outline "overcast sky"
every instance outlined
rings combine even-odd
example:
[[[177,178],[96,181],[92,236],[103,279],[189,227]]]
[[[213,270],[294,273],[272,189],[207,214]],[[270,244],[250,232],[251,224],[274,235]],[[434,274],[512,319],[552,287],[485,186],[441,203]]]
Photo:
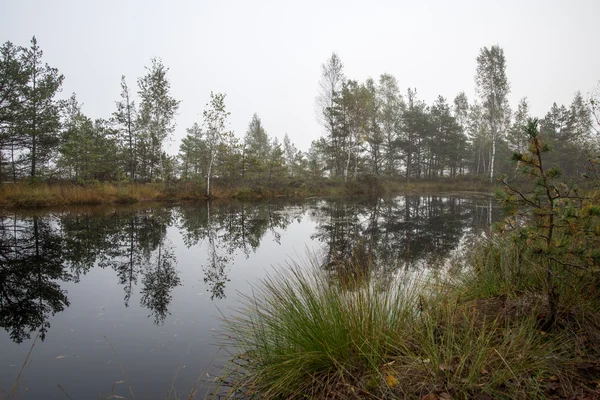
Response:
[[[498,44],[504,49],[512,92],[510,98],[513,110],[521,97],[528,96],[533,115],[542,117],[554,102],[568,105],[578,89],[587,97],[600,79],[600,0],[508,0],[370,1],[328,0],[276,1],[246,0],[235,1],[63,0],[1,0],[0,5],[0,40],[26,46],[33,35],[37,37],[47,63],[57,68],[65,77],[61,98],[76,93],[85,114],[93,118],[108,118],[115,108],[114,101],[119,100],[121,75],[125,75],[131,88],[137,90],[137,81],[152,57],[160,57],[168,68],[173,97],[181,101],[171,153],[176,152],[186,129],[196,121],[201,122],[201,114],[211,91],[227,93],[226,106],[231,113],[229,126],[242,138],[254,112],[258,113],[268,133],[281,139],[286,132],[301,150],[305,150],[323,131],[316,121],[315,101],[322,65],[334,51],[341,57],[347,77],[359,80],[389,72],[396,77],[401,88],[416,87],[419,96],[430,104],[440,93],[451,101],[460,90],[473,99],[476,58],[481,47]]]

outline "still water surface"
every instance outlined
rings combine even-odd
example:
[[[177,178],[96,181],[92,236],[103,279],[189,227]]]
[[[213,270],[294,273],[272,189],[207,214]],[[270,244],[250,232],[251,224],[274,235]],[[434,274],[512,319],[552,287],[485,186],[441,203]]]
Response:
[[[131,398],[123,377],[119,362],[123,365],[133,392],[138,399],[164,398],[179,367],[174,387],[184,399],[198,378],[209,382],[226,355],[217,345],[213,336],[220,326],[219,318],[237,306],[238,292],[248,293],[250,285],[273,269],[284,268],[286,262],[306,258],[308,252],[318,256],[324,269],[348,257],[356,257],[356,248],[366,249],[378,268],[390,273],[400,269],[419,270],[440,264],[474,238],[487,231],[500,213],[488,197],[422,196],[401,196],[388,199],[368,199],[281,201],[242,203],[203,203],[191,205],[86,208],[37,212],[0,212],[0,381],[5,394],[10,391],[35,337],[39,336],[21,380],[18,399],[66,399],[58,384],[73,398],[96,398],[116,395]],[[207,390],[201,388],[196,398],[203,398]]]

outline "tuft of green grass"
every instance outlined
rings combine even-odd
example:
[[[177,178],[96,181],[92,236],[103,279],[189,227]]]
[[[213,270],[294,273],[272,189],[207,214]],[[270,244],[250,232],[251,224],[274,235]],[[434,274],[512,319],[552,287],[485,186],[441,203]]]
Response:
[[[379,368],[392,356],[399,354],[398,335],[402,335],[403,328],[415,318],[413,311],[418,300],[410,290],[390,291],[364,280],[358,281],[350,278],[341,285],[331,281],[326,273],[302,270],[297,264],[285,271],[271,275],[255,287],[252,296],[244,297],[244,308],[235,316],[227,320],[227,328],[224,333],[225,345],[236,350],[236,361],[241,367],[229,372],[244,375],[234,390],[245,390],[268,398],[302,396],[317,397],[322,390],[345,385],[350,376],[377,376]],[[324,387],[320,382],[328,382]]]

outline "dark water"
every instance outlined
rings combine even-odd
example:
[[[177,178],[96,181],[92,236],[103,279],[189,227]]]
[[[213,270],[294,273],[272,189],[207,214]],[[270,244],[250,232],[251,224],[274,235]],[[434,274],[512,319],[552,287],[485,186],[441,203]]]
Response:
[[[226,355],[216,344],[213,335],[220,327],[219,316],[236,306],[237,292],[248,292],[250,284],[274,268],[284,268],[286,261],[306,258],[307,251],[317,256],[323,268],[331,268],[349,257],[356,259],[367,253],[376,267],[387,273],[399,269],[420,269],[440,264],[476,236],[487,230],[500,213],[488,199],[431,196],[419,197],[414,196],[389,199],[309,200],[298,202],[234,203],[163,206],[92,208],[26,213],[0,212],[0,378],[5,395],[9,393],[35,337],[39,336],[22,376],[18,398],[66,399],[58,384],[74,399],[116,395],[131,398],[123,377],[119,360],[137,399],[164,398],[178,369],[174,387],[183,399],[198,380],[209,381]],[[207,390],[201,387],[196,398],[203,398]]]

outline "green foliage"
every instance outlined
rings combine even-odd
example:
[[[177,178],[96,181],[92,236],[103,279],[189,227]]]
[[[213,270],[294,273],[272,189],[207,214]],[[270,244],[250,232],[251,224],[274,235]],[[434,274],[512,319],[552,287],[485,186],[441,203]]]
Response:
[[[13,180],[17,179],[18,169],[27,168],[29,177],[37,177],[40,171],[52,158],[58,144],[58,134],[60,125],[59,114],[59,104],[54,98],[60,89],[64,77],[55,69],[42,62],[43,53],[39,46],[35,37],[32,37],[30,48],[16,48],[8,41],[2,48],[3,61],[0,65],[0,85],[2,89],[0,104],[0,126],[2,151],[9,147],[11,156],[11,171]]]
[[[141,157],[139,164],[141,169],[139,173],[143,178],[151,181],[160,177],[163,166],[162,159],[163,147],[165,142],[173,132],[175,127],[174,119],[179,107],[179,101],[173,98],[170,92],[170,84],[166,77],[169,69],[165,67],[160,59],[153,58],[151,62],[151,66],[146,68],[147,74],[138,80],[140,103],[140,109],[136,126],[140,131],[139,144],[142,149],[138,152]]]
[[[545,154],[551,150],[542,140],[536,119],[529,119],[525,132],[529,139],[529,149],[525,154],[515,153],[512,157],[518,163],[518,171],[530,179],[531,183],[527,188],[518,188],[509,183],[506,176],[500,177],[506,189],[498,195],[505,206],[510,215],[503,229],[513,232],[518,232],[531,254],[536,256],[537,263],[544,266],[545,274],[545,281],[549,311],[545,324],[545,328],[551,328],[558,314],[560,285],[573,275],[581,280],[597,279],[599,269],[598,260],[595,253],[600,245],[600,241],[593,231],[600,222],[596,213],[598,206],[597,193],[581,193],[576,185],[557,181],[563,175],[557,166],[547,167],[544,160]]]

